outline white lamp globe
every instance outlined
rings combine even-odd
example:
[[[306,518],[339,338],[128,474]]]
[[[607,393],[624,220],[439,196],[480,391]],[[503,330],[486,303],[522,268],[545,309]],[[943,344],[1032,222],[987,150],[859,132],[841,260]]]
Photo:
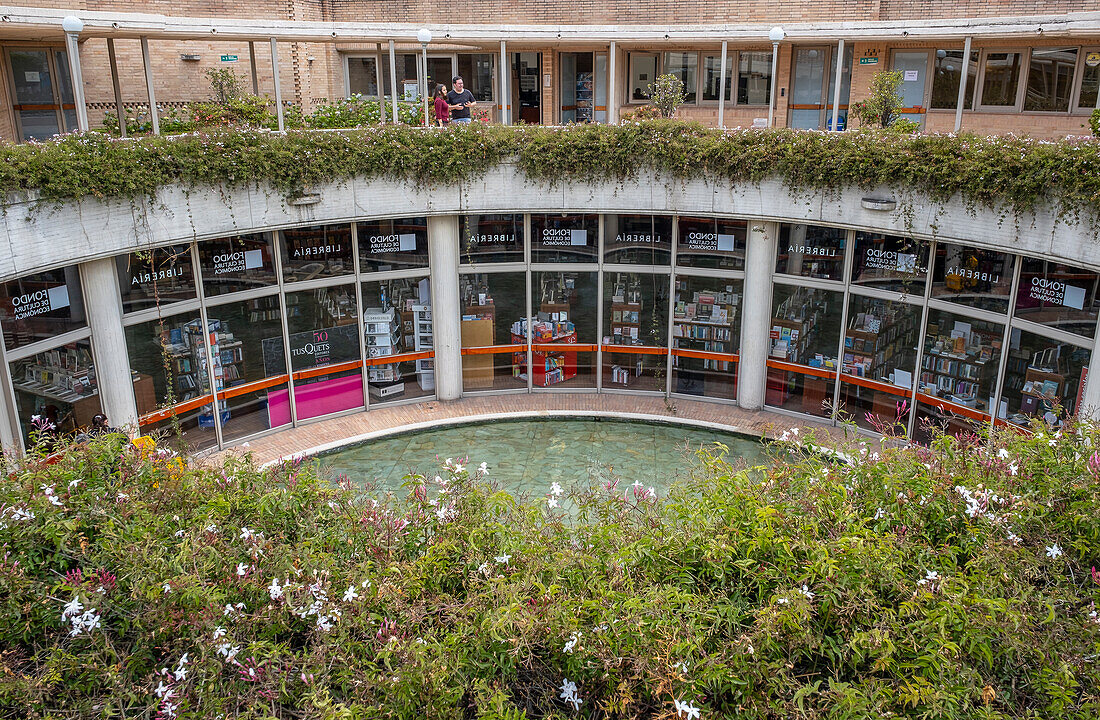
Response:
[[[426,28],[423,28],[417,31],[417,38],[420,43],[425,44],[430,43],[432,39],[432,34],[430,30]]]
[[[774,43],[777,43],[783,40],[785,36],[784,30],[778,26],[774,26],[769,32],[768,36],[770,41]]]
[[[83,31],[84,24],[81,19],[73,15],[67,15],[62,20],[62,27],[65,33],[74,33],[78,34]]]

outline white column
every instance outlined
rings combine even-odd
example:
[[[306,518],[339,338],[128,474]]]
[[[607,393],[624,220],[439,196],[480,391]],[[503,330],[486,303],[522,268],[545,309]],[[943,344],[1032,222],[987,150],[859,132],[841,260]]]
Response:
[[[834,80],[833,108],[831,130],[838,131],[839,108],[841,91],[845,41],[841,38],[838,42],[837,67]]]
[[[396,65],[395,44],[394,40],[389,40],[388,47],[390,65],[391,99],[391,104],[392,122],[398,124],[398,105],[399,93],[396,82]]]
[[[274,91],[274,95],[277,112],[277,119],[278,131],[283,132],[285,128],[284,114],[281,91],[280,75],[278,58],[277,41],[276,37],[270,37],[270,45],[273,73]]]
[[[959,90],[957,101],[956,114],[955,118],[954,133],[961,132],[964,102],[967,90],[967,84],[972,41],[972,36],[967,36],[964,43],[963,60],[962,58]],[[1100,96],[1098,96],[1098,102],[1100,102]]]
[[[249,52],[250,68],[253,92],[253,95],[257,96],[259,95],[258,72],[255,48],[255,41],[248,41]]]
[[[107,44],[114,99],[119,120],[120,132],[120,136],[124,138],[128,137],[125,109],[123,104],[119,78],[115,48],[113,38],[107,38]]]
[[[87,132],[89,128],[82,73],[78,40],[78,34],[73,32],[66,32],[66,39],[67,53],[77,118],[78,129],[82,132]]]
[[[1100,420],[1100,377],[1093,378],[1094,373],[1100,374],[1100,333],[1097,333],[1094,343],[1086,377],[1085,386],[1082,396],[1082,407],[1076,408],[1076,412],[1080,417],[1095,420]]]
[[[0,447],[6,452],[12,453],[13,457],[21,452],[22,446],[22,434],[18,419],[18,415],[9,372],[9,364],[4,360],[0,365]],[[6,471],[8,463],[0,463],[0,467]]]
[[[772,276],[776,254],[776,241],[779,226],[775,223],[750,222],[746,260],[739,371],[738,404],[745,409],[760,409],[764,406],[767,376],[766,362],[769,354],[769,335],[772,313]]]
[[[386,120],[385,117],[386,111],[385,96],[382,71],[382,47],[380,43],[376,43],[376,54],[375,72],[380,112],[380,124],[385,124]]]
[[[718,101],[718,114],[717,123],[719,128],[724,128],[724,115],[726,83],[725,70],[727,61],[728,47],[728,41],[723,40],[721,45],[720,62],[720,67],[719,69],[720,75]]]
[[[505,40],[500,40],[500,101],[501,115],[500,122],[504,125],[511,125],[511,114],[509,93],[510,89],[510,66],[508,59]]]
[[[88,261],[79,266],[95,365],[96,377],[102,412],[107,415],[111,426],[136,431],[138,417],[122,319],[121,298],[116,265],[113,258]]]
[[[439,400],[456,400],[461,396],[462,386],[461,330],[458,274],[459,252],[459,218],[455,215],[429,216],[428,221],[429,253],[436,395]]]
[[[160,135],[159,115],[157,109],[154,87],[152,68],[147,37],[143,36],[140,39],[147,90],[149,110],[154,134]]]
[[[617,68],[617,45],[615,41],[611,41],[609,46],[608,65],[608,87],[607,110],[607,118],[609,124],[618,124]]]

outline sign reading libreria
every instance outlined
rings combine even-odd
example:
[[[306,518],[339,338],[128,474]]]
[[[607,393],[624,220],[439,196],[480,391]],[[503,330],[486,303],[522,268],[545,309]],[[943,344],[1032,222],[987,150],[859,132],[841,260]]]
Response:
[[[469,237],[469,243],[474,245],[483,244],[513,244],[517,241],[515,233],[472,233]]]
[[[18,320],[40,315],[56,310],[69,307],[70,301],[67,285],[60,285],[27,293],[11,298],[12,308],[14,319]]]
[[[586,229],[543,228],[541,242],[543,246],[587,246],[588,242]]]
[[[416,235],[413,233],[392,233],[394,234],[376,235],[371,235],[366,239],[370,254],[377,254],[416,251]]]
[[[358,328],[353,324],[300,332],[290,335],[289,344],[292,366],[295,371],[306,370],[334,363],[334,358],[351,358],[359,356],[358,345]],[[266,338],[262,342],[265,371],[268,376],[280,374],[285,366],[282,338]]]
[[[657,234],[651,233],[620,233],[616,235],[616,244],[659,244],[665,241],[663,237]]]
[[[213,260],[213,271],[215,275],[237,272],[243,272],[250,269],[263,268],[263,250],[257,249],[255,250],[238,251],[214,255]]]

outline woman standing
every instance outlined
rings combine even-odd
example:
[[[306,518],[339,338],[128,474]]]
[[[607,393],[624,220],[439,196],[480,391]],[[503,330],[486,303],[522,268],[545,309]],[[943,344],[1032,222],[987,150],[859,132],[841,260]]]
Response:
[[[439,127],[444,127],[448,125],[450,121],[450,106],[446,101],[447,90],[445,84],[437,84],[434,94],[434,105],[435,125]]]

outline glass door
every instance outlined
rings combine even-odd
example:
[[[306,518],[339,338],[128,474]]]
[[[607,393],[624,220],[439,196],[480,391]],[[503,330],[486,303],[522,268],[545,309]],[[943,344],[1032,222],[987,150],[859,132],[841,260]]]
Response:
[[[825,77],[826,62],[829,52],[828,47],[797,48],[795,54],[794,78],[791,93],[788,126],[797,129],[817,129],[821,127],[824,107]]]
[[[595,70],[593,80],[594,91],[593,110],[593,118],[595,122],[606,123],[608,115],[608,53],[595,53]]]
[[[591,122],[595,120],[595,100],[594,53],[561,53],[561,124],[573,122]],[[606,90],[604,90],[605,99],[606,103]]]
[[[427,59],[427,85],[429,98],[433,97],[436,85],[442,83],[447,87],[448,91],[452,90],[452,79],[456,73],[454,55],[435,56],[429,55]],[[464,78],[465,84],[469,86],[471,79]]]
[[[511,91],[508,96],[512,99],[512,123],[541,124],[541,86],[540,82],[541,70],[541,55],[537,52],[512,53]]]
[[[928,51],[896,51],[893,56],[893,70],[902,74],[902,80],[899,91],[903,101],[903,106],[901,112],[906,115],[907,119],[917,121],[923,131],[925,118],[925,104],[928,62],[929,58]]]
[[[33,49],[8,49],[11,84],[15,101],[13,106],[19,125],[19,132],[23,140],[45,140],[60,132],[70,132],[77,129],[76,115],[66,52],[62,50],[49,48]]]

